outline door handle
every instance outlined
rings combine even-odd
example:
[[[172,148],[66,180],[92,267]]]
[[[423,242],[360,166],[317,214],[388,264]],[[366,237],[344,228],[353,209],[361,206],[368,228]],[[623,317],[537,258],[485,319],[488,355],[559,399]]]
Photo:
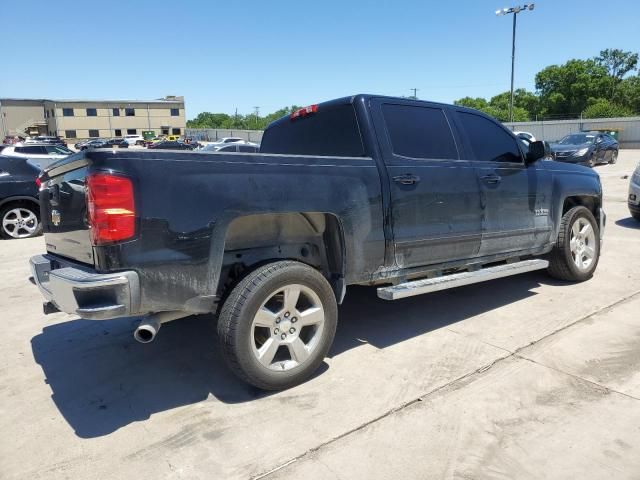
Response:
[[[481,178],[485,183],[490,184],[496,184],[500,183],[502,177],[496,174],[490,174],[482,177]]]
[[[419,182],[420,182],[420,177],[412,174],[403,174],[405,175],[394,176],[393,179],[394,182],[399,183],[403,185],[413,185]]]

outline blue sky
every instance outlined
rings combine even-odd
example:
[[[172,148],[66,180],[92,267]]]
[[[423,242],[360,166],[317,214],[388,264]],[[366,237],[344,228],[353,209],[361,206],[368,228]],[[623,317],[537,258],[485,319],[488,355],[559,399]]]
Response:
[[[509,89],[511,34],[511,16],[495,17],[494,10],[513,5],[504,0],[418,1],[303,0],[183,1],[57,1],[39,0],[30,2],[28,11],[21,12],[15,3],[15,17],[5,17],[0,32],[0,44],[5,53],[0,81],[0,97],[53,98],[148,99],[169,95],[185,95],[188,119],[202,111],[250,113],[258,105],[262,115],[291,104],[304,105],[355,93],[375,93],[398,96],[411,94],[410,88],[419,88],[418,97],[447,103],[463,96],[490,96]],[[588,58],[608,47],[640,52],[640,1],[634,0],[539,0],[534,11],[518,15],[516,70],[516,87],[534,88],[534,74],[547,65],[573,58]]]

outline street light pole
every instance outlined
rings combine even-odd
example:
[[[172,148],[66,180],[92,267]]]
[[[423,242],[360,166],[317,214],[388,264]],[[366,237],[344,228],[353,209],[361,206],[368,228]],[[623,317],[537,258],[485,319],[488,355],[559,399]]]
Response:
[[[517,13],[516,11],[513,15],[512,47],[511,72],[510,93],[509,116],[510,122],[513,122],[513,115],[514,93],[514,79],[515,57],[515,48]]]
[[[523,11],[530,10],[534,10],[535,4],[526,4],[522,6],[518,6],[509,8],[504,8],[495,12],[496,16],[500,16],[508,14],[513,14],[512,43],[511,70],[510,94],[509,113],[509,121],[513,122],[514,89],[514,80],[515,58],[516,32],[517,18],[517,14]]]

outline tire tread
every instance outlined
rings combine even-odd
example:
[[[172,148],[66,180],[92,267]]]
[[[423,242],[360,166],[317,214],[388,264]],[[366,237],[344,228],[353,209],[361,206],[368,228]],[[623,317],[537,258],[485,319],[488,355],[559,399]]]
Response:
[[[579,212],[586,212],[592,219],[593,216],[590,210],[583,206],[577,206],[568,210],[563,216],[561,220],[557,242],[548,256],[549,266],[547,270],[550,275],[555,278],[566,281],[580,281],[585,279],[577,277],[570,264],[566,254],[566,244],[569,240],[570,230],[571,223]],[[598,245],[598,257],[600,253],[600,248]],[[600,234],[596,229],[596,235]],[[591,277],[593,272],[587,277]],[[596,267],[597,265],[597,257],[596,259]]]

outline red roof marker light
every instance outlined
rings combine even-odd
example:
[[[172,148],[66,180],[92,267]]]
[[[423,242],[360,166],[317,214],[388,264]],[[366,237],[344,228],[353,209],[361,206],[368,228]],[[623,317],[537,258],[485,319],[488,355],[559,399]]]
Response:
[[[298,118],[307,116],[318,111],[318,105],[314,104],[297,110],[291,113],[290,118],[290,120],[294,120]]]

